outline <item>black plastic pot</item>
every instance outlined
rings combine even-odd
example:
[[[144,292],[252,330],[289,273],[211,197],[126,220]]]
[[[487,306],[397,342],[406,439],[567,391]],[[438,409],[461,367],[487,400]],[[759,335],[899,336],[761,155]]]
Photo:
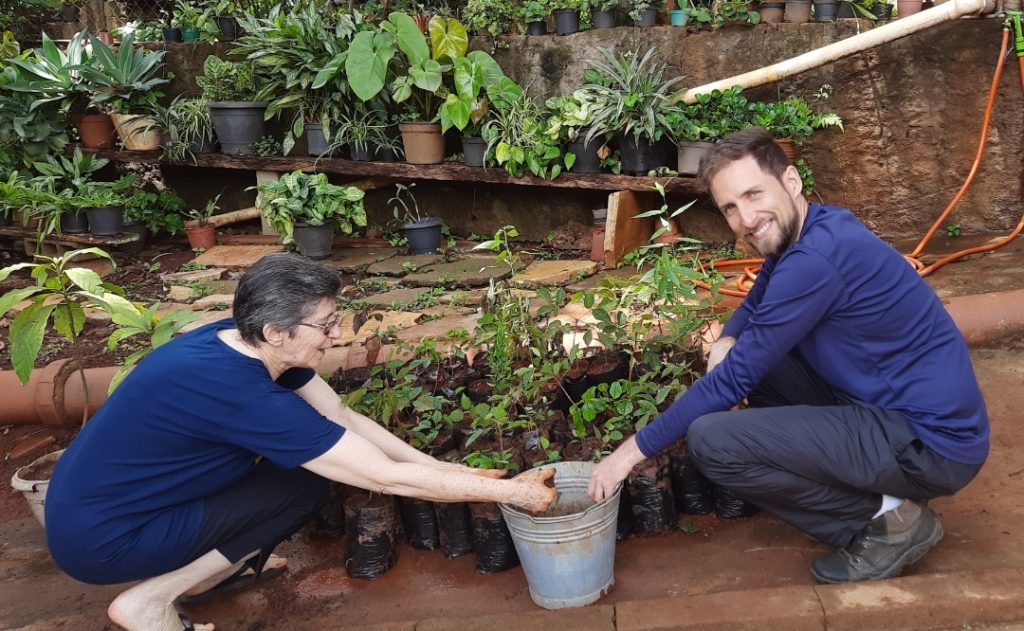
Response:
[[[645,175],[650,171],[666,165],[663,149],[657,142],[653,143],[644,138],[630,134],[619,139],[619,146],[622,171],[627,174],[638,175]]]
[[[308,154],[312,156],[329,156],[330,143],[324,137],[322,124],[318,123],[305,123],[305,129],[307,144]]]
[[[350,145],[350,158],[354,161],[363,161],[367,162],[373,160],[376,151],[368,145],[361,147],[361,148],[355,145]]]
[[[109,207],[92,208],[87,210],[88,221],[92,234],[102,236],[111,236],[116,235],[122,232],[123,224],[123,208],[119,206],[107,206]]]
[[[534,36],[540,36],[546,34],[546,23],[543,21],[535,21],[527,23],[527,35]]]
[[[821,23],[837,21],[838,13],[838,1],[833,1],[829,2],[815,2],[813,9],[815,22]]]
[[[435,217],[429,217],[418,223],[407,223],[402,225],[402,231],[408,239],[409,254],[422,254],[438,252],[440,248],[442,236],[441,231],[443,220]]]
[[[76,212],[63,212],[60,219],[61,231],[70,234],[76,234],[88,232],[88,222],[86,213]]]
[[[592,18],[592,24],[594,28],[611,28],[615,27],[615,15],[614,10],[602,11],[593,10],[591,14]]]
[[[198,143],[194,142],[189,145],[189,151],[195,154],[203,154],[216,152],[218,148],[218,144],[216,140],[208,136]]]
[[[592,140],[589,144],[585,144],[584,140],[586,135],[586,129],[581,129],[579,133],[578,139],[569,143],[568,148],[569,152],[575,156],[575,161],[569,171],[580,173],[598,173],[601,171],[600,158],[598,155],[598,151],[602,145],[601,141],[596,139]]]
[[[563,36],[575,33],[579,31],[579,25],[580,17],[578,9],[559,9],[552,12],[555,19],[556,29],[556,33]]]
[[[634,26],[643,28],[655,26],[657,14],[657,9],[653,8],[649,8],[640,12],[640,20],[634,20]]]
[[[226,101],[224,102],[213,102],[209,104],[213,126],[222,148],[222,153],[233,155],[248,155],[252,153],[249,147],[250,144],[259,140],[264,136],[265,130],[264,114],[269,102]]]
[[[0,227],[7,227],[13,225],[13,219],[10,214],[11,211],[7,210],[0,210]]]
[[[330,255],[332,242],[334,234],[334,223],[317,226],[296,223],[294,227],[293,236],[300,253],[305,256],[312,259],[324,258]]]
[[[857,17],[854,9],[852,3],[846,0],[842,0],[839,4],[839,7],[837,13],[837,18],[853,18]]]
[[[395,535],[399,521],[395,507],[395,496],[362,492],[347,498],[344,505],[345,509],[346,542],[345,569],[351,578],[375,578],[383,575],[397,562],[397,555]]]
[[[462,141],[464,156],[464,162],[466,166],[479,167],[483,167],[485,159],[487,142],[482,138],[478,137],[469,137],[463,136]]]
[[[892,4],[875,3],[870,10],[875,17],[880,20],[886,20],[891,19],[894,7]]]
[[[79,18],[80,10],[78,6],[63,4],[61,10],[61,20],[64,22],[77,22]]]
[[[145,247],[148,236],[148,229],[145,224],[138,222],[130,222],[124,224],[122,228],[123,232],[132,233],[139,235],[138,240],[117,246],[117,250],[129,256],[135,256],[142,252]]]
[[[220,16],[216,18],[216,22],[221,32],[221,36],[220,39],[227,42],[236,40],[238,37],[238,33],[239,29],[237,20],[233,17],[229,16]]]
[[[176,27],[171,28],[163,28],[162,31],[163,37],[165,42],[174,43],[183,42],[181,29]]]
[[[388,147],[377,147],[374,153],[374,160],[382,162],[395,162],[398,160],[394,150]]]

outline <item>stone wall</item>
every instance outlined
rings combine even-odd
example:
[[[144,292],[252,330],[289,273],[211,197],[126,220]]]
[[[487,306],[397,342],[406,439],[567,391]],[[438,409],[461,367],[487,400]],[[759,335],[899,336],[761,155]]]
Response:
[[[882,237],[891,240],[919,237],[961,186],[975,155],[986,100],[999,49],[1001,26],[999,20],[963,20],[934,28],[775,84],[748,91],[753,98],[772,99],[796,95],[809,99],[823,83],[835,88],[826,106],[843,117],[846,131],[828,130],[813,136],[801,151],[814,171],[821,199],[851,208]],[[763,25],[750,29],[728,28],[709,33],[662,26],[643,30],[626,27],[589,31],[570,36],[506,37],[508,48],[496,47],[493,53],[507,73],[539,97],[570,92],[579,86],[588,61],[599,58],[598,46],[623,50],[655,45],[672,70],[684,77],[680,87],[690,87],[732,76],[791,57],[871,28],[868,22],[845,20],[835,24]],[[418,193],[460,233],[490,231],[508,222],[517,225],[530,239],[542,239],[567,222],[589,223],[590,208],[603,200],[592,192],[526,187],[421,183]],[[960,224],[964,233],[1012,229],[1024,207],[1024,100],[1016,59],[1011,56],[1002,78],[983,163],[973,186],[949,221]],[[171,93],[194,86],[193,79],[209,49],[200,45],[173,45],[167,61],[177,77]],[[728,240],[726,225],[706,207],[687,213],[690,231],[710,241]],[[371,218],[385,219],[382,208],[386,194],[370,195]],[[476,37],[471,46],[491,51],[493,41]]]

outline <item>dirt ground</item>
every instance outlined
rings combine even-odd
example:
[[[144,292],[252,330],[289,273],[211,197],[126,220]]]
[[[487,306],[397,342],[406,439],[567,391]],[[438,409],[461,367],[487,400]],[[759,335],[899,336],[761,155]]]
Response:
[[[447,561],[439,551],[419,551],[401,543],[397,567],[373,581],[350,579],[344,569],[345,539],[318,539],[304,531],[278,550],[291,560],[288,574],[228,599],[186,610],[195,621],[215,621],[220,629],[263,631],[273,629],[338,629],[441,617],[469,618],[480,615],[539,611],[530,599],[521,567],[487,577],[475,573],[473,555]],[[958,495],[933,502],[945,525],[946,537],[935,551],[907,571],[911,575],[1008,569],[1024,571],[1024,428],[1017,420],[1024,405],[1024,334],[971,350],[975,368],[988,404],[992,425],[992,455],[977,479]],[[698,532],[676,532],[646,539],[630,538],[616,548],[615,586],[601,604],[660,597],[731,592],[766,587],[813,585],[807,565],[827,549],[769,515],[762,514],[729,522],[711,517],[688,517]],[[47,554],[44,532],[32,518],[22,497],[6,485],[0,499],[0,629],[112,629],[104,614],[107,603],[124,586],[90,586],[73,581],[58,570]],[[947,267],[930,280],[942,296],[1024,288],[1019,242],[995,254]],[[28,434],[50,431],[36,425],[0,429],[0,454],[7,454]],[[19,458],[5,458],[0,465],[0,478],[9,479],[15,468],[52,449],[48,447]],[[989,628],[977,623],[983,612],[964,610],[949,628]],[[56,432],[56,446],[66,444],[74,432]],[[955,246],[974,245],[958,239]]]

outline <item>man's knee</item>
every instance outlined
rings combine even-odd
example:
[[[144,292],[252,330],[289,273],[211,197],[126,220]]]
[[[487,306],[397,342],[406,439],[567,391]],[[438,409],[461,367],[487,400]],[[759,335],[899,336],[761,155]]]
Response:
[[[695,420],[691,425],[687,433],[686,440],[689,453],[694,462],[701,470],[706,472],[722,462],[723,449],[730,442],[722,417],[730,412],[719,412],[705,415]]]

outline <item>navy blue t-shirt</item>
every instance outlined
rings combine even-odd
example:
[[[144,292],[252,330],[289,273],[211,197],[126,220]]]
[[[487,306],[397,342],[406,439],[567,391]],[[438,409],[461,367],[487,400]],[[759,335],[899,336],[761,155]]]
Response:
[[[218,331],[234,327],[233,321],[226,318],[168,342],[143,359],[82,430],[57,463],[48,491],[46,506],[46,534],[53,558],[71,576],[89,583],[114,583],[159,575],[191,562],[202,516],[202,499],[232,486],[254,467],[258,455],[286,469],[299,466],[325,453],[342,437],[345,428],[327,419],[294,392],[316,376],[312,369],[290,369],[274,382],[262,362],[235,351],[216,336]]]
[[[696,417],[728,409],[746,396],[781,358],[794,349],[833,387],[865,403],[904,413],[923,443],[947,459],[966,464],[980,464],[986,459],[989,447],[989,428],[987,412],[963,337],[936,295],[899,253],[875,236],[847,209],[811,203],[798,240],[778,257],[766,259],[753,288],[723,330],[723,336],[737,337],[736,345],[716,368],[697,382],[661,416],[637,434],[637,444],[644,455],[653,455],[684,435]]]

